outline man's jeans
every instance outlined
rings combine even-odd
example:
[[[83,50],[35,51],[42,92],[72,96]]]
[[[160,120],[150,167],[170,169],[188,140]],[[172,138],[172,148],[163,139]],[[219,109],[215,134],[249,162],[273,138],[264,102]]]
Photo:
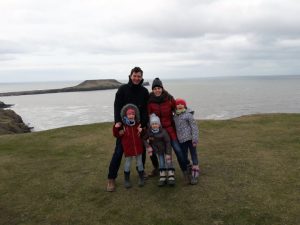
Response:
[[[118,174],[118,172],[121,162],[123,154],[123,150],[120,137],[119,139],[118,137],[116,140],[116,143],[114,153],[111,160],[109,167],[108,179],[116,179]]]

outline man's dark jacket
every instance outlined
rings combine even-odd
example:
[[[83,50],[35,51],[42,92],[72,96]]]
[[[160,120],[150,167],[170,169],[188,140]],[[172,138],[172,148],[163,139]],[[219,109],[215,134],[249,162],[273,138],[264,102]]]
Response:
[[[138,108],[140,112],[141,120],[141,125],[142,127],[146,127],[148,120],[147,105],[149,97],[149,93],[147,89],[141,84],[143,84],[143,80],[137,85],[133,84],[129,76],[129,82],[119,87],[118,91],[116,92],[114,104],[114,117],[115,123],[120,122],[122,122],[122,119],[120,113],[123,106],[130,103],[136,105]]]

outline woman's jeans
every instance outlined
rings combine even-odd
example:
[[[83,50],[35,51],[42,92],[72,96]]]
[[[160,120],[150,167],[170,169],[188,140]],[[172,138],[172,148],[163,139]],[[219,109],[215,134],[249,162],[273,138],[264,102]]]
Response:
[[[177,159],[178,162],[180,167],[183,172],[187,171],[187,165],[188,161],[186,159],[185,155],[182,150],[178,141],[179,140],[171,140],[171,145],[176,155]]]
[[[123,150],[120,138],[116,138],[116,143],[114,152],[109,166],[108,179],[116,179],[118,175],[118,171],[120,166],[123,154]],[[142,155],[142,159],[144,165],[145,163],[146,155],[146,151],[144,150]]]
[[[188,157],[188,152],[190,151],[191,158],[192,160],[192,164],[194,165],[198,165],[198,159],[196,147],[194,147],[192,142],[191,140],[189,141],[185,141],[187,142],[180,143],[181,148],[183,152],[185,160],[188,162],[189,162]]]

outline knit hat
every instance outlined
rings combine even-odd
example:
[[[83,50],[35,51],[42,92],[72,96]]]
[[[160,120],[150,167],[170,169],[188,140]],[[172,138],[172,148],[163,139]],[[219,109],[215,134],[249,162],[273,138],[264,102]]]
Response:
[[[155,123],[159,124],[160,125],[161,125],[159,117],[158,116],[157,117],[154,113],[150,115],[150,125],[154,124]]]
[[[186,107],[187,109],[186,102],[184,99],[178,98],[176,100],[176,105],[180,105],[178,104],[184,105],[185,109]]]
[[[163,88],[163,86],[162,82],[159,78],[155,78],[152,83],[152,91],[155,87],[159,87]]]

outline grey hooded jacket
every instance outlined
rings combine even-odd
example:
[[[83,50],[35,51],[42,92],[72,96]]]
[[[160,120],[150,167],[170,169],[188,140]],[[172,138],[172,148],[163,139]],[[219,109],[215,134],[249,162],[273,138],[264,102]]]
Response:
[[[199,131],[195,120],[193,116],[194,111],[193,111],[188,108],[186,111],[178,115],[176,113],[173,118],[175,123],[177,136],[180,143],[182,143],[187,141],[192,140],[193,143],[198,143],[198,139]]]

